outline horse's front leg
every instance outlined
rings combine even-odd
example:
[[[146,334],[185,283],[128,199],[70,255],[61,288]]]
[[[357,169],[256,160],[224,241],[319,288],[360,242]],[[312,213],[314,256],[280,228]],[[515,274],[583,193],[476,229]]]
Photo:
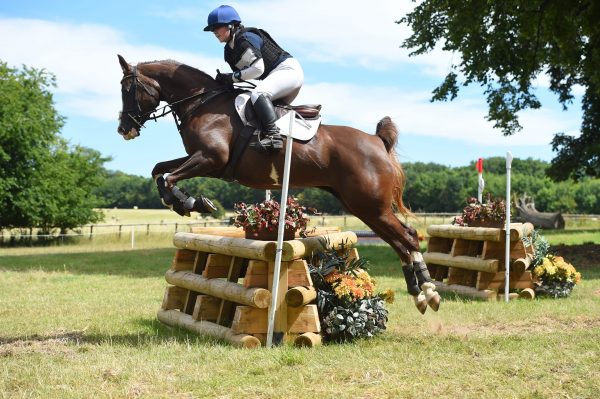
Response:
[[[179,210],[174,209],[173,205],[176,201],[175,196],[168,187],[163,176],[166,173],[170,173],[191,158],[187,156],[184,157],[168,161],[161,162],[156,164],[152,171],[152,176],[156,184],[162,202],[164,206],[170,209],[175,210],[180,214],[183,215]]]
[[[202,213],[212,213],[218,210],[211,200],[202,195],[197,199],[191,196],[186,192],[178,188],[175,184],[179,181],[195,177],[207,176],[210,172],[224,167],[227,161],[226,156],[222,156],[216,155],[208,156],[202,151],[198,151],[190,156],[165,178],[165,185],[171,192],[179,201],[175,201],[173,209],[180,214],[189,215],[189,211],[196,211]],[[177,202],[181,203],[181,209],[176,209]]]
[[[166,173],[170,173],[174,171],[174,170],[178,168],[187,161],[189,160],[190,156],[179,158],[172,160],[157,163],[154,167],[152,171],[152,176],[154,180],[162,176]]]

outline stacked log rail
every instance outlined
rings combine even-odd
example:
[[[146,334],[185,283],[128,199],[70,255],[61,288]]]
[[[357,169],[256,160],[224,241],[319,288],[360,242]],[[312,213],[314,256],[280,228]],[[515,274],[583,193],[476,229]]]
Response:
[[[506,230],[501,228],[479,227],[465,227],[450,225],[431,225],[426,229],[429,236],[427,252],[423,255],[439,292],[449,292],[482,300],[497,300],[498,292],[505,287],[505,252]],[[533,226],[529,223],[515,223],[510,225],[510,257],[509,261],[510,269],[509,289],[522,291],[521,297],[533,298],[533,280],[531,272],[527,270],[533,259],[534,248],[524,242],[523,238],[532,236]]]
[[[173,241],[177,249],[171,268],[166,272],[165,279],[171,285],[167,287],[161,308],[158,312],[158,318],[161,322],[227,341],[236,346],[248,348],[260,347],[266,340],[268,308],[271,304],[276,246],[275,241],[259,241],[237,237],[187,233],[175,233]],[[300,346],[312,346],[320,344],[320,327],[316,305],[312,304],[316,297],[306,260],[317,251],[325,249],[326,242],[333,248],[349,247],[356,243],[357,237],[353,232],[335,232],[327,235],[284,241],[282,251],[278,299],[276,306],[275,331],[278,335],[273,341],[291,341]]]

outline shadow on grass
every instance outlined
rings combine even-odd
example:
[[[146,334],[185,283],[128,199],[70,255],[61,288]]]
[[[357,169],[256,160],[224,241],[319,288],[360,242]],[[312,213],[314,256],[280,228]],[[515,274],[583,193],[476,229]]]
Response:
[[[139,318],[133,322],[141,327],[140,332],[136,333],[122,334],[110,334],[92,333],[83,335],[83,342],[98,345],[102,345],[109,344],[114,346],[137,347],[143,347],[148,345],[181,343],[184,344],[196,344],[204,346],[210,346],[219,345],[228,346],[227,342],[207,336],[194,333],[179,327],[174,327],[163,324],[158,319],[144,318]]]
[[[25,272],[37,270],[48,272],[65,272],[76,274],[89,274],[114,275],[145,278],[150,277],[162,277],[171,264],[175,251],[174,249],[156,249],[87,253],[73,253],[0,256],[0,270],[8,271]]]
[[[21,347],[35,345],[77,345],[88,344],[102,346],[143,347],[155,345],[179,343],[186,344],[195,344],[203,346],[231,346],[224,341],[207,336],[197,334],[178,327],[172,327],[163,324],[156,319],[144,319],[140,318],[133,322],[141,327],[139,332],[135,333],[114,334],[89,332],[84,330],[64,331],[42,334],[31,334],[13,337],[0,337],[0,354],[10,351],[11,347]]]

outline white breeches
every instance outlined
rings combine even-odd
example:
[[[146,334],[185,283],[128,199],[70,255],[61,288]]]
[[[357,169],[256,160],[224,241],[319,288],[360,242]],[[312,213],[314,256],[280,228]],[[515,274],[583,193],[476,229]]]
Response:
[[[273,101],[279,99],[289,104],[296,98],[304,82],[304,74],[300,63],[294,58],[288,58],[280,64],[264,79],[258,82],[257,86],[253,91],[251,95],[252,104],[254,103],[260,94],[266,94],[270,96]]]

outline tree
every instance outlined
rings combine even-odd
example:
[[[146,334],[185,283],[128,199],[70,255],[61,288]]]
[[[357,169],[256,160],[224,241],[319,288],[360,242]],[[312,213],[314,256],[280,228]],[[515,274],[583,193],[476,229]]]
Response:
[[[578,84],[586,89],[582,100],[583,118],[580,137],[574,137],[558,132],[551,143],[556,154],[547,173],[556,180],[579,179],[586,175],[600,178],[600,2],[592,0],[509,0],[497,1],[475,0],[424,0],[397,23],[406,23],[414,32],[401,46],[412,50],[411,55],[423,54],[433,50],[438,42],[443,42],[443,50],[461,53],[460,63],[452,65],[444,81],[433,92],[432,101],[453,100],[458,95],[460,74],[464,87],[474,82],[483,86],[489,108],[487,118],[506,135],[511,135],[522,129],[518,119],[518,112],[528,108],[535,109],[541,107],[531,83],[542,74],[549,75],[550,90],[558,95],[558,99],[565,109],[574,99],[572,88]]]
[[[56,226],[62,230],[98,220],[101,215],[92,209],[100,203],[91,191],[102,183],[103,173],[102,163],[107,160],[95,151],[79,147],[71,149],[59,134],[64,122],[54,107],[50,88],[54,86],[54,77],[45,71],[24,67],[20,70],[9,68],[5,62],[0,62],[0,228],[22,227],[41,227],[45,232]]]

